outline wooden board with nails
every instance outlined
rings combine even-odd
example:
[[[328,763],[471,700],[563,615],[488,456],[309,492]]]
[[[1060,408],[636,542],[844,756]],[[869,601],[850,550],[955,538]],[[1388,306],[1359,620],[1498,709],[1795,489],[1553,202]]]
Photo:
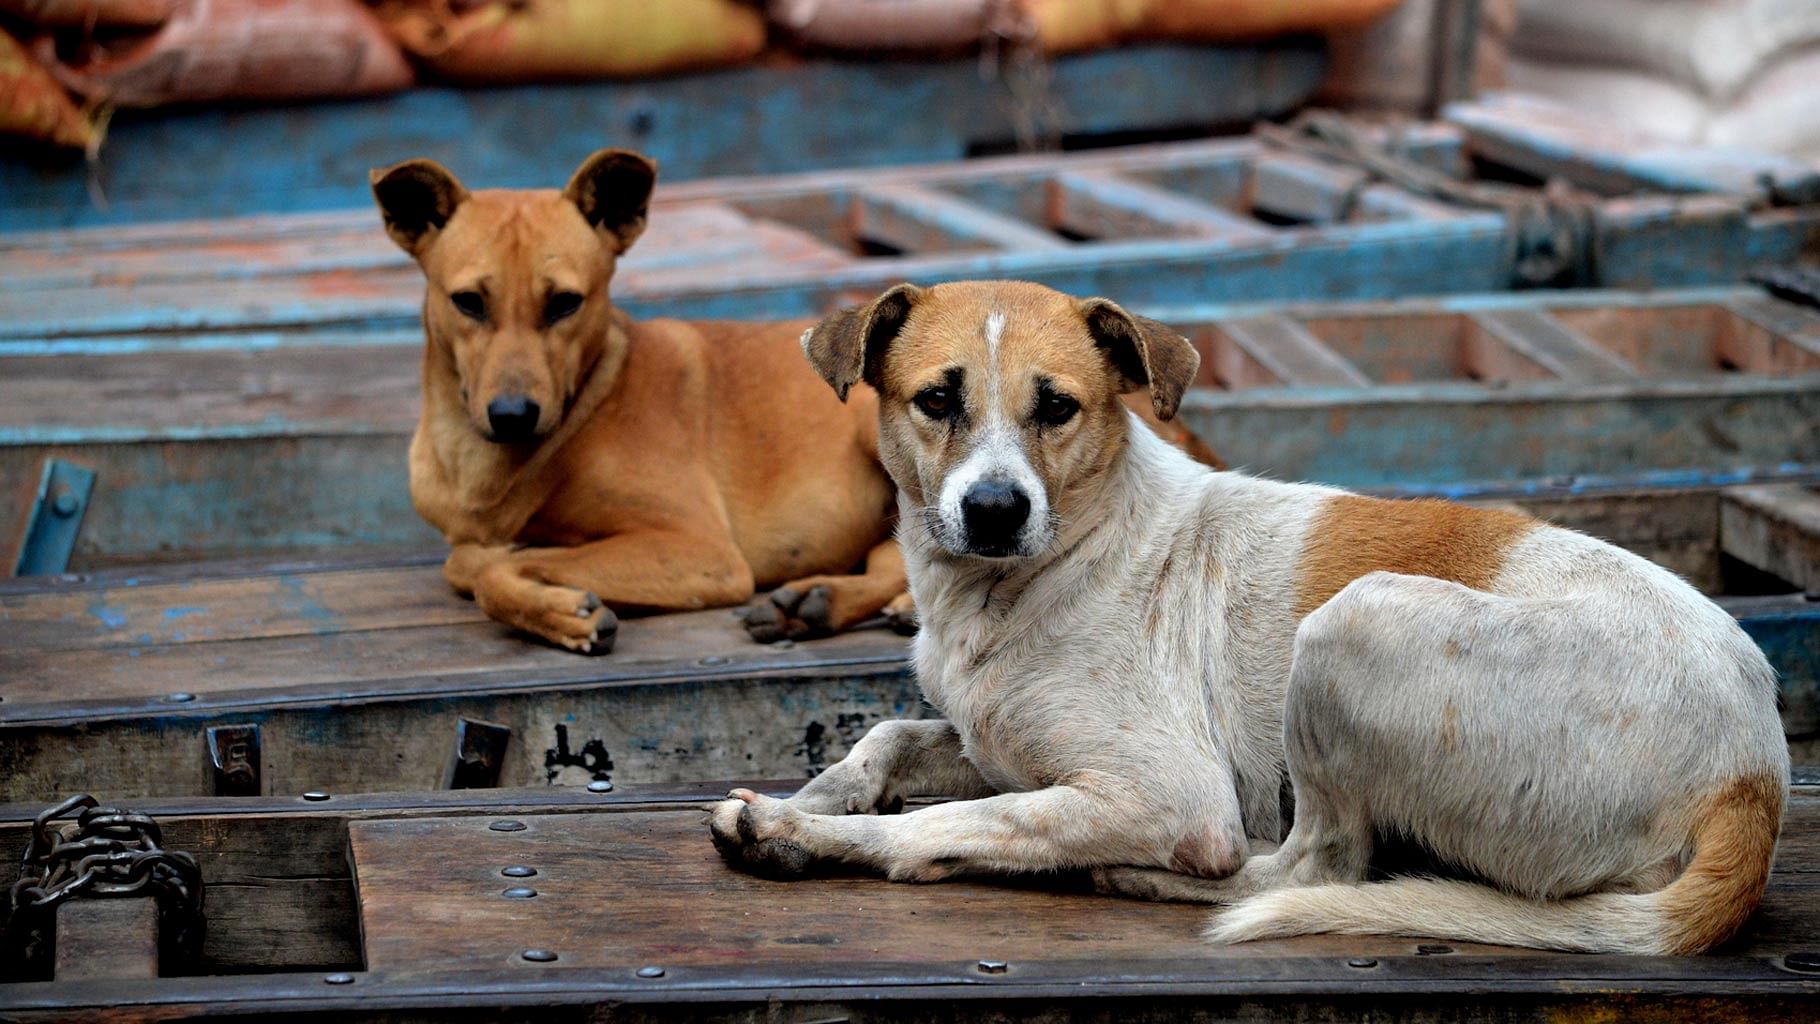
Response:
[[[1320,936],[1217,948],[1198,938],[1206,909],[1098,897],[1074,874],[901,886],[861,872],[834,872],[800,882],[765,882],[727,869],[709,844],[700,808],[730,785],[625,787],[610,793],[511,790],[297,800],[153,800],[135,806],[160,820],[167,845],[196,855],[209,891],[209,926],[202,958],[185,976],[0,984],[0,1010],[10,1021],[86,1018],[145,1020],[235,1012],[297,1020],[530,1019],[744,1019],[995,1020],[1142,1013],[1154,1020],[1319,1018],[1355,1012],[1365,996],[1375,1012],[1418,1021],[1519,1021],[1647,1012],[1669,1020],[1697,1006],[1702,1020],[1800,1020],[1820,991],[1820,976],[1804,969],[1819,941],[1820,789],[1806,769],[1798,773],[1764,904],[1735,942],[1704,958],[1662,958],[1565,955],[1403,938]],[[19,848],[37,805],[0,806],[0,850]],[[785,795],[792,783],[752,783],[763,792]]]
[[[880,720],[926,714],[909,671],[905,639],[883,628],[783,646],[757,646],[726,610],[626,619],[613,654],[591,659],[534,644],[450,593],[429,551],[369,563],[197,566],[0,583],[0,800],[44,799],[78,788],[110,799],[246,791],[227,777],[210,729],[238,729],[257,752],[255,792],[418,790],[450,784],[455,758],[482,762],[476,785],[506,786],[676,782],[729,776],[806,777],[840,758],[863,731]],[[1444,489],[1448,496],[1509,506],[1606,538],[1674,569],[1731,608],[1782,672],[1785,725],[1797,756],[1820,752],[1820,606],[1802,596],[1816,576],[1815,491],[1820,465],[1808,464],[1768,477],[1721,481],[1657,477],[1620,481],[1585,478]]]

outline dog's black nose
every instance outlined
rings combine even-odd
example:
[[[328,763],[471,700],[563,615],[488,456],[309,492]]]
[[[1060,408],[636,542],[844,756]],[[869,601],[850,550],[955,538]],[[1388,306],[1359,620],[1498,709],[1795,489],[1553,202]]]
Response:
[[[1012,482],[999,480],[982,480],[971,485],[961,498],[961,511],[969,549],[982,555],[1001,556],[1012,553],[1017,547],[1018,537],[1029,517],[1031,506],[1030,498]]]
[[[493,398],[486,407],[493,440],[504,443],[515,443],[531,439],[535,434],[540,412],[539,404],[522,395],[508,395]]]

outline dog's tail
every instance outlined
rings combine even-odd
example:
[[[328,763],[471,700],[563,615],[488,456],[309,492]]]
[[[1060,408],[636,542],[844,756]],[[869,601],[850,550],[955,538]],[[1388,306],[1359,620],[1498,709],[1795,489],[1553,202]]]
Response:
[[[1216,941],[1231,942],[1314,933],[1390,934],[1482,943],[1604,953],[1685,955],[1703,952],[1733,936],[1755,910],[1768,879],[1786,791],[1779,779],[1767,776],[1739,781],[1706,801],[1692,823],[1692,857],[1684,871],[1665,888],[1645,894],[1599,893],[1559,900],[1533,900],[1469,882],[1412,878],[1360,884],[1334,884],[1276,890],[1243,901],[1218,915],[1206,935]]]

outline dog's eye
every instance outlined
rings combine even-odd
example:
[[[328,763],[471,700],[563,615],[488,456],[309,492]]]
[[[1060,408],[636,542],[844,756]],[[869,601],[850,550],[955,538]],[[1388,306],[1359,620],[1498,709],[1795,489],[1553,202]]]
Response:
[[[932,419],[940,420],[949,417],[955,411],[956,405],[952,394],[948,388],[937,386],[926,388],[915,395],[914,402],[923,413]]]
[[[450,301],[460,313],[473,320],[480,322],[485,322],[487,318],[486,302],[484,296],[477,291],[465,290],[450,294]]]
[[[543,317],[546,325],[553,325],[575,314],[581,307],[584,297],[578,293],[564,291],[550,295],[545,304]]]
[[[1039,423],[1049,426],[1059,426],[1070,420],[1079,410],[1079,403],[1069,395],[1045,391],[1040,394],[1035,411],[1035,416]]]

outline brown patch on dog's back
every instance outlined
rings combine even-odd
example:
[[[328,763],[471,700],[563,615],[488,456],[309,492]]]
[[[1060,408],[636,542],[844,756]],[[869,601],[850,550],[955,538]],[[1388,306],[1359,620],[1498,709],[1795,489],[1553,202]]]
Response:
[[[1389,500],[1342,494],[1327,500],[1311,522],[1299,564],[1295,614],[1302,617],[1325,603],[1349,583],[1375,570],[1448,580],[1479,590],[1488,589],[1502,567],[1509,548],[1541,523],[1525,515],[1494,509],[1479,509],[1437,500]]]

